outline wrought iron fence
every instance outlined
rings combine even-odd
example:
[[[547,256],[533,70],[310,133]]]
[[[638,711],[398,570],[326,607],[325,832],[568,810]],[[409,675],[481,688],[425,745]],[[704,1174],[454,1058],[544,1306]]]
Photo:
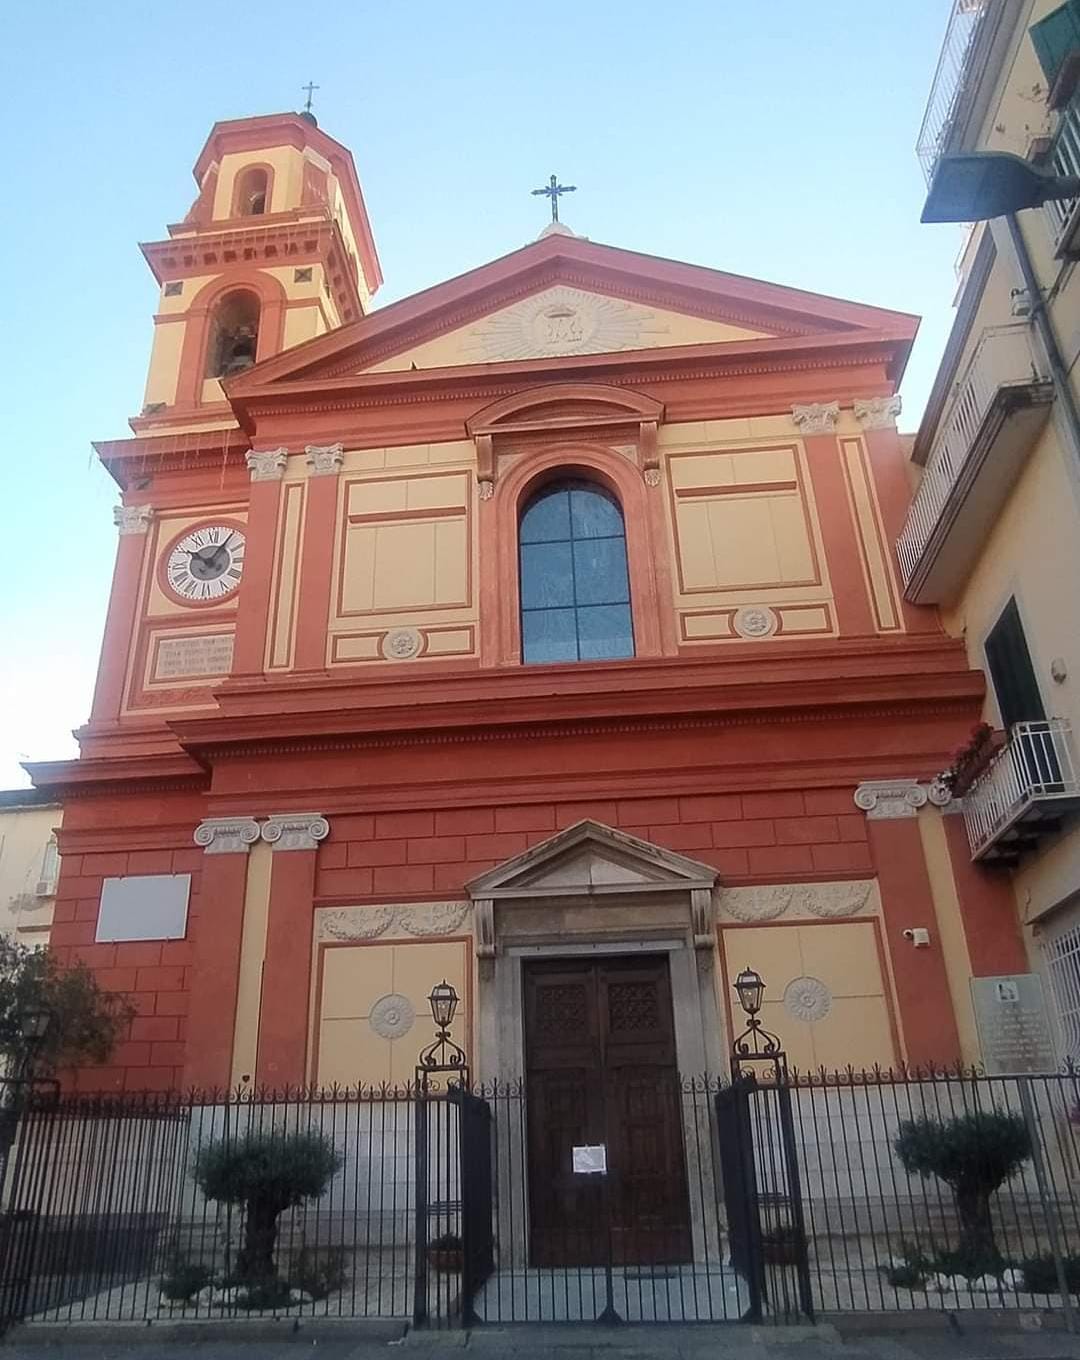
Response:
[[[619,1077],[635,1085],[618,1096],[625,1117],[600,1156],[571,1078],[539,1099],[526,1080],[428,1092],[397,1088],[38,1100],[23,1110],[0,1204],[0,1318],[49,1321],[178,1319],[262,1315],[398,1318],[433,1327],[518,1322],[790,1320],[846,1312],[1066,1309],[1080,1282],[1080,1075],[993,1079],[971,1071],[790,1073],[775,1063],[764,1075],[683,1080],[647,1069]],[[256,1147],[264,1176],[296,1138],[334,1150],[322,1190],[273,1208],[270,1234],[248,1183],[232,1185],[228,1203],[207,1180],[208,1152]],[[985,1173],[973,1201],[970,1179],[933,1174],[903,1143],[913,1126],[940,1144],[958,1122],[978,1139],[965,1167]],[[1012,1139],[1012,1173],[994,1182],[990,1136]]]

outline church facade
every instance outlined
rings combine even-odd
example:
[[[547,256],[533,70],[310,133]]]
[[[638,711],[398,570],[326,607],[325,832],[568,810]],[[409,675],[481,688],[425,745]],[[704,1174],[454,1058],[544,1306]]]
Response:
[[[96,692],[77,761],[33,765],[33,780],[65,805],[51,946],[132,998],[139,1014],[108,1065],[74,1075],[83,1090],[408,1081],[430,1030],[425,996],[444,977],[463,998],[455,1028],[478,1078],[576,1072],[585,1085],[618,1062],[722,1073],[735,1029],[733,977],[748,964],[766,979],[765,1019],[798,1067],[977,1060],[969,978],[1028,969],[1007,886],[972,862],[962,822],[937,776],[980,717],[985,682],[931,609],[904,600],[893,549],[911,497],[894,396],[917,325],[913,317],[592,243],[557,224],[525,248],[391,306],[371,308],[381,273],[352,156],[306,117],[289,114],[216,124],[195,168],[199,196],[187,218],[143,251],[161,289],[145,403],[129,438],[96,446],[121,491],[119,546]]]

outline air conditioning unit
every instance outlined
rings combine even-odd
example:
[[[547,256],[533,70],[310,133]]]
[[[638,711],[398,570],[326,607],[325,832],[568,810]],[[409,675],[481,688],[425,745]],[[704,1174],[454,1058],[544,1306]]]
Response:
[[[56,880],[42,879],[36,883],[34,895],[40,898],[51,897],[55,894],[56,888]]]

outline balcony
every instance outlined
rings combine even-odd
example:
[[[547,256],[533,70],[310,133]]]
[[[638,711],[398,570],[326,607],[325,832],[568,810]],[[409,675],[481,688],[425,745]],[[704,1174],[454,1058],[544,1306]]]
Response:
[[[1080,98],[1075,98],[1061,113],[1046,164],[1053,173],[1068,176],[1080,175]],[[1046,203],[1042,210],[1046,216],[1047,225],[1058,257],[1073,257],[1080,252],[1080,198]]]
[[[917,143],[916,152],[928,184],[932,180],[934,169],[946,143],[970,66],[974,65],[970,60],[980,28],[990,7],[989,0],[954,0],[952,9]]]
[[[1012,866],[1041,839],[1057,830],[1066,814],[1080,807],[1080,790],[1069,721],[1060,719],[1017,723],[1012,727],[1008,741],[963,797],[963,812],[973,860]]]
[[[1053,389],[1033,351],[1026,322],[986,328],[955,385],[953,396],[935,433],[922,477],[896,547],[908,599],[921,605],[949,599],[965,581],[1033,443],[1048,418]]]

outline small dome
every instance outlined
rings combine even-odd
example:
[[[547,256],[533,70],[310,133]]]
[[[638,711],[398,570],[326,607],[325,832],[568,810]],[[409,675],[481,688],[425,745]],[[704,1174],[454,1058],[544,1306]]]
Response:
[[[312,111],[306,109],[299,112],[298,116],[303,120],[316,127],[319,126],[316,117]]]
[[[561,221],[552,221],[546,225],[540,233],[537,239],[542,239],[552,235],[558,235],[572,237],[576,235],[566,224]]]

